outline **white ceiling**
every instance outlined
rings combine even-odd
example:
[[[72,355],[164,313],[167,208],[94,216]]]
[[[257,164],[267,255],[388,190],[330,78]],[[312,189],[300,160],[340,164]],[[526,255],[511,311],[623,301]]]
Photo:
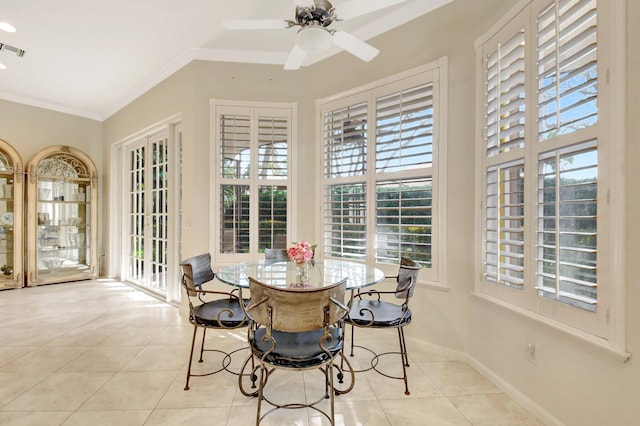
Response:
[[[0,62],[8,68],[0,71],[0,98],[99,120],[103,120],[194,59],[232,62],[284,64],[294,43],[296,29],[248,31],[227,31],[222,28],[222,21],[230,19],[294,19],[294,0],[0,0],[0,22],[10,22],[18,31],[14,33],[0,32],[0,42],[27,51],[22,58],[8,51],[0,51]],[[333,23],[332,28],[344,30],[363,40],[367,40],[444,5],[453,0],[407,0],[403,3],[346,21]],[[341,50],[337,49],[319,57],[311,58],[303,65],[308,66]],[[347,0],[331,0],[337,11]]]

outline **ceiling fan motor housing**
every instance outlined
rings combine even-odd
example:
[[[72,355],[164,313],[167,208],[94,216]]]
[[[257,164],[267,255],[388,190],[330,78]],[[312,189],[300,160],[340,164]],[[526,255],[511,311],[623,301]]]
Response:
[[[314,0],[315,7],[310,8],[305,6],[296,6],[296,15],[295,20],[296,24],[304,27],[310,25],[318,25],[324,27],[329,26],[336,18],[333,12],[334,8],[330,2],[326,0]]]

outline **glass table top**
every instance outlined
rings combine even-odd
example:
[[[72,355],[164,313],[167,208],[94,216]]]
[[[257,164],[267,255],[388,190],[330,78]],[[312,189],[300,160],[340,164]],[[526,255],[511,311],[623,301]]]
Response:
[[[295,262],[283,260],[264,260],[235,264],[222,267],[216,275],[219,280],[227,284],[243,288],[249,288],[249,276],[268,285],[284,288],[314,288],[332,285],[347,277],[346,289],[355,289],[377,284],[385,278],[384,274],[380,269],[360,263],[346,260],[328,259],[310,262],[306,268],[298,266]]]

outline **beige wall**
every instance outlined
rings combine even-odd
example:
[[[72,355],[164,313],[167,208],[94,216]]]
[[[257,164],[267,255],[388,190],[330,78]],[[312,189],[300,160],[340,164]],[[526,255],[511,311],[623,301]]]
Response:
[[[32,156],[43,148],[54,145],[67,145],[83,151],[93,159],[100,172],[102,171],[102,123],[98,121],[7,101],[0,100],[0,138],[8,142],[16,148],[25,163]]]

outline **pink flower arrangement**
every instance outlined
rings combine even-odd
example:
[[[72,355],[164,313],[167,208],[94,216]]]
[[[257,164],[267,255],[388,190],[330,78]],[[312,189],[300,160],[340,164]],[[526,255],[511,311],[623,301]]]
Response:
[[[287,249],[287,253],[291,261],[295,261],[297,263],[310,262],[313,258],[316,245],[312,245],[308,242],[304,241],[294,242],[292,246]]]

